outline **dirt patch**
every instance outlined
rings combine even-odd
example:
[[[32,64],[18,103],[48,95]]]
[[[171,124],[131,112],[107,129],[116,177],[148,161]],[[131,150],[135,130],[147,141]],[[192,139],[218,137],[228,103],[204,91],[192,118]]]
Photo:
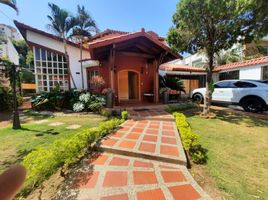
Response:
[[[60,187],[64,180],[64,176],[63,178],[60,174],[60,169],[59,171],[51,176],[48,180],[43,183],[42,187],[40,187],[34,190],[26,199],[27,200],[43,200],[54,199]]]
[[[217,187],[215,182],[213,178],[206,172],[205,167],[206,166],[192,164],[192,166],[190,170],[189,170],[193,177],[206,193],[210,195],[212,199],[218,200],[222,200],[224,195],[223,196],[223,191],[220,191]]]

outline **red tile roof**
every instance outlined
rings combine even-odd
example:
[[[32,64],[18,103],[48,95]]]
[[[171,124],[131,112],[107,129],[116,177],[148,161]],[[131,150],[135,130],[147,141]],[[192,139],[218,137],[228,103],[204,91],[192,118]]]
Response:
[[[119,35],[123,35],[128,34],[128,32],[118,31],[119,30],[106,29],[106,30],[95,35],[88,39],[89,42],[92,42],[98,40],[102,40],[102,38],[111,38]]]
[[[109,38],[104,37],[99,39],[100,40],[93,41],[88,43],[90,49],[98,48],[116,43],[122,42],[128,40],[140,37],[145,37],[150,40],[157,45],[168,52],[176,58],[182,58],[179,54],[173,53],[169,47],[165,44],[162,41],[162,39],[151,32],[145,32],[144,28],[143,30],[142,28],[141,31],[124,34],[120,34],[113,37],[107,37]]]
[[[266,56],[262,57],[253,59],[240,62],[237,62],[224,65],[218,66],[217,65],[214,69],[214,71],[220,71],[232,69],[243,67],[256,65],[266,63],[268,64],[268,56]]]
[[[172,63],[165,63],[161,65],[160,64],[160,69],[166,71],[179,71],[194,72],[205,72],[205,69],[203,68],[190,66],[178,64]]]
[[[267,63],[268,66],[268,56],[258,58],[244,61],[232,63],[215,67],[213,71],[217,72],[227,70],[244,67],[257,65],[259,64],[263,64]],[[162,70],[169,71],[178,71],[197,72],[205,72],[205,70],[204,68],[189,66],[180,64],[172,63],[165,63],[160,66],[161,71]]]

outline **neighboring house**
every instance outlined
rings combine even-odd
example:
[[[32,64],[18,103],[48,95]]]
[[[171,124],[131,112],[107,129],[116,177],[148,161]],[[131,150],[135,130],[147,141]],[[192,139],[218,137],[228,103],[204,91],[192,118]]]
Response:
[[[240,79],[263,80],[268,80],[268,56],[262,57],[244,61],[227,64],[225,65],[217,66],[214,68],[213,77],[214,82],[221,80]],[[205,75],[206,73],[204,68],[199,67],[195,67],[184,65],[182,65],[177,62],[168,62],[170,63],[165,63],[160,66],[161,74],[173,75],[179,77],[183,79],[185,83],[185,87],[188,88],[188,94],[195,89],[199,87],[205,87]]]
[[[151,31],[147,32],[143,29],[140,31],[130,33],[112,30],[109,29],[94,36],[88,41],[83,50],[83,58],[81,61],[83,64],[83,70],[81,73],[80,62],[80,52],[79,45],[68,41],[68,49],[70,68],[75,82],[78,89],[82,89],[82,74],[84,74],[83,80],[84,80],[85,89],[91,90],[93,86],[90,84],[90,80],[97,75],[101,75],[105,81],[105,86],[113,89],[117,98],[117,102],[138,102],[151,101],[158,102],[159,98],[159,74],[158,69],[161,64],[176,59],[181,58],[181,56],[172,52],[162,37]],[[44,91],[50,91],[56,84],[60,84],[61,88],[65,90],[70,89],[69,84],[73,89],[73,83],[70,84],[70,78],[68,73],[66,61],[64,55],[64,51],[62,39],[53,35],[26,25],[15,21],[15,24],[18,28],[29,46],[33,49],[34,55],[34,62],[37,88],[37,92]]]
[[[247,57],[253,57],[259,55],[268,56],[268,36],[266,36],[256,43],[254,43],[254,42],[243,45],[239,44],[235,44],[230,50],[234,53],[242,58]],[[191,55],[185,56],[182,60],[178,60],[177,63],[179,64],[197,67],[204,67],[204,66],[207,62],[207,60],[206,55],[202,52]],[[219,65],[216,60],[215,62],[215,66]],[[227,52],[228,51],[222,51],[221,54],[223,54]]]
[[[15,28],[8,25],[2,24],[0,24],[0,34],[3,41],[1,42],[0,47],[0,57],[6,57],[12,62],[17,65],[19,64],[19,55],[14,46],[12,42],[12,40],[17,40],[22,39],[20,35]]]
[[[262,80],[268,80],[268,56],[264,56],[264,57],[257,58],[240,62],[232,63],[220,66],[216,66],[214,69],[214,81],[222,80],[237,79],[241,79]]]

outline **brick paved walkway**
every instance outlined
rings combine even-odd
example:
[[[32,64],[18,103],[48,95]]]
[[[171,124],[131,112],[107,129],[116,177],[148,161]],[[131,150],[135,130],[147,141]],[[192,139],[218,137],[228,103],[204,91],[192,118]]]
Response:
[[[103,140],[100,147],[104,152],[102,153],[96,152],[96,155],[83,160],[82,165],[78,167],[69,179],[59,194],[59,199],[99,200],[174,200],[211,199],[195,182],[186,167],[186,159],[173,117],[162,110],[153,109],[149,111],[130,111],[131,116],[138,121],[130,120],[126,121],[119,130]]]

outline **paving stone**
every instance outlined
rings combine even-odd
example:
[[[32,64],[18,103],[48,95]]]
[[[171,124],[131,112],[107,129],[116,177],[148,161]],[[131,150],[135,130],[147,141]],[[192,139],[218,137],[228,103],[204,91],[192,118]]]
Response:
[[[48,124],[50,126],[60,126],[64,124],[63,122],[56,122]]]
[[[157,180],[156,176],[154,172],[140,171],[135,171],[133,172],[134,184],[136,185],[153,184],[157,184]]]
[[[123,124],[120,129],[113,134],[110,135],[110,137],[103,141],[99,147],[105,151],[111,152],[123,155],[129,155],[139,157],[141,156],[146,158],[180,164],[186,164],[186,159],[175,122],[171,115],[163,111],[156,110],[152,112],[148,111],[142,112],[145,116],[159,116],[159,112],[161,117],[165,116],[167,117],[171,117],[171,121],[163,121],[162,118],[153,120],[149,119],[135,120],[128,121]],[[117,138],[118,142],[114,140]]]
[[[79,129],[81,126],[82,125],[74,124],[72,125],[71,125],[65,128],[68,129]]]
[[[128,177],[128,173],[125,171],[107,171],[104,180],[103,187],[119,187],[126,186],[127,184]]]
[[[97,152],[93,152],[91,157],[85,158],[80,169],[76,169],[58,194],[59,199],[71,199],[84,200],[88,199],[101,200],[162,200],[175,200],[179,199],[184,200],[202,199],[203,200],[211,199],[200,187],[195,181],[185,166],[186,160],[179,135],[173,117],[162,110],[156,110],[137,112],[128,112],[140,119],[138,121],[132,120],[126,121],[119,130],[110,135],[101,142],[100,149],[104,150],[104,153]]]
[[[126,194],[121,194],[117,195],[110,196],[104,197],[102,197],[101,200],[128,200],[128,195]]]
[[[47,123],[49,121],[47,120],[40,120],[33,122],[36,124],[40,124]]]
[[[149,190],[141,192],[138,192],[137,195],[137,199],[140,200],[166,200],[166,199],[161,189],[156,189],[152,190]]]

